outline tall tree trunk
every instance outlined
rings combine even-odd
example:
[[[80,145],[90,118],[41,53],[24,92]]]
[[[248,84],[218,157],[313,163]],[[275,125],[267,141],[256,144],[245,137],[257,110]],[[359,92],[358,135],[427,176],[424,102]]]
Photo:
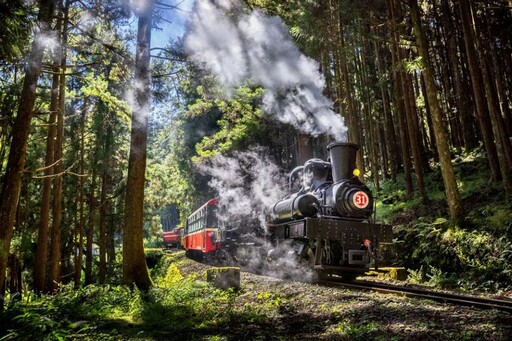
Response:
[[[22,287],[22,274],[21,263],[18,255],[20,250],[14,250],[14,252],[10,253],[8,263],[8,267],[10,271],[9,286],[9,292],[11,296],[11,303],[15,297],[17,301],[21,301]],[[22,207],[21,203],[23,199],[19,201],[16,214],[15,230],[19,231],[21,230],[22,212]],[[27,186],[27,182],[23,181],[21,197],[26,197]],[[4,296],[6,292],[0,292],[0,295]]]
[[[401,72],[402,76],[402,91],[404,94],[406,119],[407,131],[409,135],[409,141],[413,158],[413,162],[416,178],[416,182],[420,196],[425,201],[428,199],[426,194],[423,173],[423,166],[421,161],[420,144],[418,140],[419,134],[419,126],[417,120],[417,114],[414,95],[412,88],[413,84],[410,75],[405,74],[405,72]]]
[[[125,207],[125,213],[123,237],[123,283],[129,285],[133,284],[142,289],[148,289],[152,284],[146,264],[143,243],[143,216],[144,194],[146,158],[148,118],[150,111],[150,47],[152,20],[153,0],[139,13],[135,69],[135,95],[137,107],[133,108],[130,150]]]
[[[424,78],[424,74],[420,75],[421,90],[425,103],[425,112],[428,130],[428,134],[431,138],[430,145],[430,152],[435,162],[439,161],[437,150],[437,145],[434,131],[432,121],[432,117],[429,104],[428,99],[427,91]]]
[[[80,176],[79,183],[79,193],[78,197],[79,207],[79,218],[77,232],[77,249],[75,252],[76,256],[75,261],[75,274],[74,278],[75,282],[75,288],[79,287],[81,283],[82,269],[84,241],[85,206],[84,198],[85,182],[84,173],[85,169],[85,118],[87,105],[85,105],[80,120],[80,153],[79,172]]]
[[[92,270],[93,258],[93,246],[94,228],[96,205],[96,198],[95,194],[96,186],[96,181],[97,177],[95,168],[93,168],[93,172],[91,178],[91,182],[89,196],[88,200],[89,204],[89,210],[88,221],[86,231],[86,250],[85,254],[86,258],[85,275],[85,284],[93,284],[93,274]],[[97,153],[94,153],[93,159],[95,159]]]
[[[380,85],[382,101],[383,99],[383,107],[385,122],[385,137],[389,157],[390,165],[389,165],[391,180],[396,182],[396,175],[399,162],[398,147],[396,140],[397,140],[395,131],[390,102],[390,98],[387,86]],[[374,45],[377,61],[378,71],[381,76],[385,75],[385,70],[384,61],[382,57],[381,47],[375,39],[375,45]]]
[[[54,184],[53,183],[54,191],[53,216],[50,239],[50,252],[48,280],[48,291],[52,292],[56,291],[60,282],[61,239],[62,206],[63,200],[62,190],[63,174],[63,146],[64,118],[63,107],[59,105],[59,108],[57,116],[57,131],[55,143],[55,164],[54,169],[55,177],[53,178]],[[63,87],[59,87],[60,89],[59,93],[63,99],[64,91]]]
[[[404,171],[404,176],[406,195],[407,199],[413,196],[413,188],[411,172],[411,167],[410,152],[408,140],[408,136],[406,123],[405,104],[402,84],[403,78],[397,67],[400,61],[399,52],[399,37],[397,27],[397,22],[395,0],[389,0],[389,6],[390,11],[389,15],[391,19],[392,43],[390,47],[392,57],[394,84],[395,105],[397,110],[399,129],[401,154]]]
[[[338,92],[339,96],[338,100],[345,108],[344,113],[347,120],[348,130],[348,141],[357,144],[361,143],[359,127],[356,115],[356,107],[354,103],[352,84],[350,80],[348,69],[348,59],[346,55],[345,44],[344,29],[338,1],[329,0],[329,5],[330,25],[331,47],[334,55],[337,78]],[[357,168],[361,171],[361,178],[364,173],[364,166],[362,153],[358,153],[356,161]]]
[[[496,148],[494,141],[494,137],[484,92],[482,88],[482,75],[480,69],[480,63],[477,55],[475,51],[475,38],[471,26],[471,12],[468,1],[459,1],[463,31],[464,35],[464,40],[471,79],[477,115],[488,159],[491,176],[494,181],[501,180],[500,166]]]
[[[53,76],[51,92],[50,111],[48,126],[44,176],[41,203],[40,217],[36,258],[34,264],[34,289],[36,293],[41,293],[45,288],[48,254],[48,241],[50,214],[51,192],[51,187],[54,171],[54,162],[56,127],[56,122],[59,99],[59,59],[55,58],[53,70]]]
[[[65,96],[66,86],[66,78],[65,74],[66,66],[66,52],[67,8],[67,2],[65,6],[63,0],[60,0],[60,6],[59,21],[62,20],[62,33],[59,30],[61,44],[61,56],[59,84],[59,102],[57,114],[57,121],[54,157],[55,165],[54,191],[53,218],[51,231],[49,273],[49,291],[54,292],[56,291],[61,280],[61,231],[63,200],[63,153],[64,131]],[[57,25],[58,31],[61,27]]]
[[[115,262],[116,258],[115,241],[115,233],[116,231],[114,217],[114,213],[113,214],[112,210],[108,220],[107,247],[107,275],[110,279],[115,273]]]
[[[101,284],[105,283],[106,273],[107,270],[106,259],[107,238],[106,233],[106,221],[108,205],[107,193],[108,189],[108,176],[107,172],[108,162],[104,160],[101,189],[100,202],[99,232],[98,242],[99,250],[99,261],[98,282]],[[105,159],[107,159],[109,155],[105,155]],[[107,153],[107,150],[104,151]]]
[[[443,23],[446,28],[446,47],[449,59],[455,91],[455,103],[457,110],[457,115],[459,123],[462,128],[462,135],[465,147],[470,148],[474,148],[476,145],[476,140],[474,137],[473,122],[473,118],[470,114],[469,107],[469,99],[463,81],[459,64],[457,44],[456,42],[455,29],[452,20],[451,12],[448,0],[443,0],[443,5],[444,18]]]
[[[25,165],[25,156],[36,94],[37,81],[41,71],[44,49],[44,45],[39,43],[40,37],[46,35],[50,29],[53,12],[54,4],[52,0],[40,0],[40,4],[38,18],[38,30],[35,35],[28,60],[26,72],[20,98],[20,102],[13,128],[11,146],[7,163],[6,172],[4,176],[2,190],[0,196],[2,199],[0,202],[0,292],[4,289],[7,263],[16,215],[16,209],[18,205],[23,173]],[[0,310],[2,310],[3,304],[0,298]]]
[[[417,120],[417,114],[414,93],[412,88],[413,86],[412,77],[402,70],[398,71],[401,89],[401,93],[403,97],[405,111],[404,112],[405,116],[404,120],[405,126],[404,134],[408,134],[408,138],[416,177],[416,183],[419,193],[423,200],[427,200],[423,176],[423,170],[419,142],[419,136],[420,132]],[[407,60],[406,51],[396,43],[396,47],[398,60],[402,61]],[[400,4],[394,1],[393,16],[395,20],[402,15]],[[396,35],[398,32],[395,31],[395,41],[399,41]]]
[[[504,75],[502,74],[504,70],[500,66],[499,58],[498,53],[496,47],[496,42],[491,40],[492,36],[490,30],[486,33],[489,38],[488,44],[491,56],[493,73],[493,77],[495,80],[496,90],[498,94],[500,106],[503,116],[506,134],[506,136],[512,137],[512,110],[511,106],[512,102],[509,101],[505,85]]]
[[[492,72],[489,68],[492,64],[492,60],[488,60],[485,55],[483,49],[490,50],[490,47],[482,42],[482,38],[479,34],[481,24],[479,18],[473,18],[472,22],[477,26],[474,27],[475,35],[476,48],[481,65],[482,77],[489,111],[494,128],[495,135],[498,139],[496,142],[498,149],[498,156],[500,160],[502,176],[506,193],[512,193],[512,146],[506,131],[506,127],[499,104],[500,102],[499,97],[496,91],[494,84]]]
[[[311,145],[311,137],[305,134],[299,133],[296,135],[297,147],[298,161],[300,165],[302,165],[307,161],[312,158],[313,158],[313,153]]]
[[[445,189],[451,217],[455,221],[461,221],[463,216],[463,211],[461,199],[459,193],[451,160],[447,132],[443,123],[441,109],[437,95],[438,91],[432,71],[426,41],[422,26],[417,0],[409,0],[414,31],[418,47],[419,55],[423,58],[424,66],[423,70],[429,102],[431,109],[434,130],[436,137],[438,151]]]

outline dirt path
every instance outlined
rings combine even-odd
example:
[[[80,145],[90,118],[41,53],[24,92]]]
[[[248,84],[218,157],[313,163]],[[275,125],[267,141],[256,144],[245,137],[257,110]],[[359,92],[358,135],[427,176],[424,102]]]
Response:
[[[243,319],[235,320],[225,332],[220,333],[221,339],[262,339],[367,340],[508,340],[512,335],[512,316],[506,313],[442,304],[426,300],[421,300],[369,292],[364,292],[325,287],[320,285],[283,280],[242,271],[241,276],[241,290],[236,296],[230,309],[240,313],[261,312],[266,318],[260,321],[256,316],[252,324]],[[180,269],[185,276],[206,269],[208,265],[190,261],[181,262]]]

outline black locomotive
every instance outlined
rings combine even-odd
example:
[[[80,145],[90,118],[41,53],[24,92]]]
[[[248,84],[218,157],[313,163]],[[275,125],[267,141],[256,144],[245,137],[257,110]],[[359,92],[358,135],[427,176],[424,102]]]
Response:
[[[296,255],[306,262],[321,274],[336,274],[348,278],[352,278],[368,269],[372,257],[377,266],[377,250],[379,243],[391,242],[392,238],[391,226],[374,222],[371,218],[374,210],[374,201],[371,191],[357,178],[356,157],[359,147],[355,144],[335,142],[327,146],[330,160],[312,159],[292,171],[289,177],[290,190],[300,184],[300,189],[274,205],[268,225],[269,238],[275,246],[287,242],[293,244]]]

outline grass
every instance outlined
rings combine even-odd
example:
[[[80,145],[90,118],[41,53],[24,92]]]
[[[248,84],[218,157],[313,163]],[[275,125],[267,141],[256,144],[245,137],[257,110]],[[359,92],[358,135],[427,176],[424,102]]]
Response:
[[[220,333],[230,326],[239,324],[263,326],[269,317],[276,314],[282,301],[280,297],[269,293],[262,293],[256,300],[234,308],[233,301],[239,295],[233,291],[221,291],[203,281],[204,273],[195,273],[184,277],[179,268],[192,261],[184,258],[184,251],[169,255],[160,254],[158,262],[152,270],[156,285],[146,293],[133,288],[111,285],[90,285],[76,290],[71,286],[62,286],[57,294],[50,296],[34,297],[18,302],[14,302],[3,317],[9,324],[0,328],[0,340],[61,340],[81,338],[90,339],[126,339],[133,336],[134,331],[149,339],[168,339],[171,334],[173,338],[190,339],[216,337],[215,333]]]

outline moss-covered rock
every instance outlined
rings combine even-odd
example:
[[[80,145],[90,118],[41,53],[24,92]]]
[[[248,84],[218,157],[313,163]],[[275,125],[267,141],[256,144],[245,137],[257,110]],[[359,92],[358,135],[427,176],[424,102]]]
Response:
[[[217,288],[224,290],[232,288],[237,290],[240,289],[240,268],[236,267],[215,267],[213,268],[207,269],[206,273],[207,277],[207,282],[211,283]]]

